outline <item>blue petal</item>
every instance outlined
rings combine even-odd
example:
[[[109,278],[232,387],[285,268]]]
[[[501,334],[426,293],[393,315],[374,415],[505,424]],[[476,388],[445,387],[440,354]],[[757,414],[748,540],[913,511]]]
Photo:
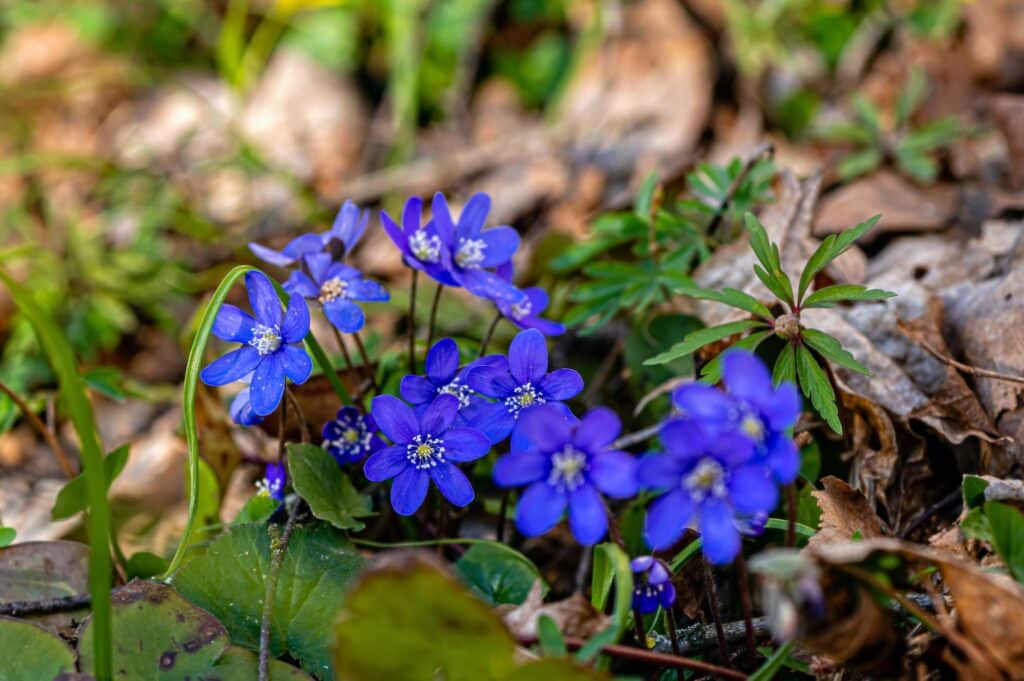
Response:
[[[503,226],[490,229],[480,234],[478,238],[482,239],[485,243],[484,258],[480,266],[487,268],[496,267],[510,260],[520,245],[520,238],[518,232],[511,227]]]
[[[654,550],[663,550],[669,548],[678,540],[689,523],[693,513],[693,505],[688,494],[678,489],[664,495],[653,502],[649,508],[645,524],[644,537],[647,544]]]
[[[498,459],[493,470],[493,477],[496,484],[503,488],[515,487],[525,485],[546,479],[550,470],[550,458],[535,451],[523,451],[509,454]]]
[[[390,293],[379,283],[371,280],[359,278],[351,280],[349,284],[348,294],[352,299],[369,302],[381,302],[390,300]]]
[[[455,465],[447,463],[442,463],[429,469],[429,474],[444,497],[456,507],[463,507],[471,503],[475,495],[472,485],[464,473]]]
[[[774,397],[774,393],[771,375],[766,366],[756,355],[739,349],[735,349],[726,352],[723,361],[723,380],[730,394],[760,407],[770,405]]]
[[[233,421],[239,425],[248,426],[255,425],[262,422],[262,417],[256,414],[251,405],[249,388],[245,388],[237,394],[229,408],[229,413]]]
[[[292,264],[297,259],[283,253],[261,245],[257,243],[252,242],[247,245],[251,252],[259,259],[270,264],[281,267],[285,267]]]
[[[628,453],[621,451],[607,451],[595,455],[591,458],[588,478],[594,486],[609,497],[621,499],[633,496],[637,492],[638,484],[636,476],[636,460]]]
[[[756,445],[740,431],[728,431],[720,434],[707,444],[707,451],[726,464],[728,468],[737,466],[751,459],[755,452]]]
[[[365,230],[369,217],[369,210],[360,213],[358,206],[349,200],[341,207],[330,232],[330,236],[342,242],[347,253],[356,245]]]
[[[677,486],[681,483],[685,462],[678,457],[665,454],[651,453],[639,459],[637,463],[637,477],[639,485],[648,489],[669,489]]]
[[[286,245],[282,252],[286,256],[290,257],[294,261],[306,255],[316,253],[323,250],[323,238],[318,234],[307,233],[299,236]]]
[[[303,341],[309,333],[310,319],[308,307],[304,299],[298,295],[291,295],[281,328],[281,335],[283,343],[297,343]]]
[[[740,535],[734,523],[734,514],[732,508],[725,502],[721,500],[710,499],[705,501],[701,506],[698,527],[702,537],[702,547],[704,554],[710,562],[716,565],[724,565],[733,561],[740,549]]]
[[[272,327],[281,325],[283,315],[280,302],[272,284],[266,275],[256,271],[248,271],[245,276],[245,283],[251,307],[257,320],[263,324]]]
[[[524,411],[519,419],[517,430],[521,429],[524,436],[541,452],[552,452],[560,449],[571,440],[572,432],[571,425],[560,409],[552,405],[541,405]]]
[[[427,379],[417,375],[407,375],[402,378],[400,385],[400,392],[402,399],[414,405],[424,404],[432,401],[437,393],[437,388]]]
[[[444,442],[446,459],[456,462],[470,462],[478,459],[486,455],[490,448],[490,443],[484,434],[474,428],[451,428],[444,433],[441,440]]]
[[[257,322],[252,316],[233,305],[225,303],[220,308],[215,318],[212,333],[220,339],[231,342],[248,343],[252,338],[252,330]]]
[[[434,194],[432,201],[432,221],[438,235],[442,241],[447,247],[451,248],[456,240],[456,231],[446,199],[440,192]]]
[[[765,443],[764,462],[769,468],[776,482],[785,485],[794,481],[799,473],[800,463],[800,455],[792,439],[784,433],[776,432],[770,435]]]
[[[295,384],[303,384],[309,377],[312,370],[312,362],[310,357],[303,347],[295,345],[288,345],[277,355],[280,357],[284,370],[286,376]]]
[[[286,282],[283,284],[283,288],[290,294],[296,294],[306,298],[315,298],[319,296],[320,291],[320,287],[315,284],[306,273],[299,271],[293,271]]]
[[[412,440],[414,436],[419,435],[419,421],[411,408],[397,398],[390,395],[381,395],[374,398],[371,404],[371,412],[375,421],[382,432],[395,444],[405,444]]]
[[[575,370],[567,368],[561,368],[549,373],[539,380],[536,386],[544,395],[548,401],[561,401],[570,399],[582,392],[584,385],[581,375]]]
[[[415,231],[420,228],[423,205],[423,200],[417,196],[413,196],[408,199],[403,207],[402,220],[402,228],[408,233]]]
[[[212,386],[221,386],[241,379],[254,370],[260,362],[262,358],[254,347],[247,345],[239,348],[217,359],[202,370],[200,377],[205,384]]]
[[[408,236],[401,226],[395,223],[385,210],[381,210],[379,215],[381,223],[385,231],[392,241],[406,257],[412,256],[407,245]],[[415,210],[415,227],[406,227],[410,233],[414,231],[418,228],[419,220],[419,210]],[[412,197],[407,202],[405,208],[405,213],[409,212],[410,206],[415,201],[419,201],[421,206],[421,200],[416,197]]]
[[[462,210],[458,222],[457,235],[460,239],[474,237],[482,231],[491,205],[491,198],[485,193],[480,192],[473,195],[468,201]]]
[[[451,382],[455,377],[458,370],[460,360],[458,346],[452,338],[442,338],[428,351],[425,364],[426,376],[436,385],[442,386]]]
[[[353,333],[361,329],[365,323],[365,317],[361,308],[357,304],[345,299],[339,298],[327,302],[323,306],[324,314],[334,327],[345,333]]]
[[[779,385],[775,392],[772,400],[766,405],[761,405],[760,409],[772,430],[785,430],[792,427],[798,418],[802,407],[801,400],[796,388],[792,383],[786,382]]]
[[[778,491],[776,485],[765,468],[755,464],[749,464],[732,471],[728,485],[732,503],[739,512],[749,514],[774,511],[778,503]]]
[[[259,416],[266,416],[273,412],[279,405],[284,392],[285,384],[285,371],[282,353],[275,353],[264,357],[254,372],[250,388],[250,398],[253,409]]]
[[[528,329],[535,329],[549,337],[562,335],[566,329],[565,325],[557,322],[534,316],[527,316],[520,320],[512,319],[515,324],[521,328]]]
[[[608,527],[607,510],[601,497],[595,488],[587,484],[583,484],[569,494],[569,522],[572,533],[581,545],[590,546],[597,543],[606,535]]]
[[[480,431],[492,444],[496,444],[508,437],[516,425],[517,421],[509,412],[504,403],[499,401],[482,405],[475,410],[472,418],[467,420],[467,425]]]
[[[459,403],[457,398],[448,394],[440,394],[432,401],[420,418],[420,425],[419,432],[423,435],[439,435],[451,427],[457,414]]]
[[[508,358],[510,372],[519,384],[539,382],[547,373],[548,363],[548,353],[544,336],[540,332],[531,329],[518,333],[513,339],[509,347]]]
[[[457,268],[452,271],[455,281],[475,295],[494,301],[504,301],[512,303],[518,303],[524,299],[524,295],[519,289],[492,273],[481,269],[467,269]]]
[[[541,480],[529,486],[522,495],[517,506],[516,519],[517,528],[524,536],[531,537],[537,536],[546,532],[559,522],[567,504],[567,495]]]
[[[573,437],[573,443],[580,449],[591,452],[597,452],[603,449],[616,439],[621,430],[621,422],[618,416],[610,409],[603,407],[598,407],[586,413],[575,430]]]
[[[687,418],[674,418],[665,422],[660,432],[660,438],[667,451],[672,455],[685,458],[692,458],[703,453],[712,439],[696,420]]]
[[[405,445],[394,445],[396,446],[385,447],[369,457],[364,464],[364,473],[368,480],[375,482],[380,482],[394,477],[410,466],[408,459]]]
[[[392,505],[397,513],[404,516],[409,516],[415,513],[422,505],[426,497],[430,479],[429,475],[424,471],[409,466],[396,476],[392,484],[390,496]]]
[[[725,428],[737,421],[740,415],[739,409],[734,400],[717,388],[698,383],[691,383],[680,387],[673,392],[673,403],[680,411],[682,416],[699,420],[706,425],[718,428]]]
[[[489,365],[477,366],[468,371],[465,378],[467,385],[475,391],[486,396],[496,398],[505,398],[512,394],[518,385],[509,371],[507,362],[503,361]]]

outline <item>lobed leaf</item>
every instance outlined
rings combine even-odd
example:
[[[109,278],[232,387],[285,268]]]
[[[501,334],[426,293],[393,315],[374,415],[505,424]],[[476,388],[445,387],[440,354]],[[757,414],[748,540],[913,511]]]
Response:
[[[704,289],[684,287],[673,290],[677,294],[697,299],[712,300],[746,311],[770,321],[773,319],[770,310],[753,296],[743,291],[732,288],[727,288],[720,290]]]
[[[645,361],[644,365],[656,365],[666,363],[691,353],[700,347],[750,329],[763,327],[767,324],[760,320],[741,320],[690,332],[681,342],[674,345],[668,350]]]
[[[877,215],[853,227],[838,234],[827,236],[808,260],[800,277],[797,294],[797,300],[802,301],[805,293],[815,276],[837,257],[843,253],[858,239],[873,227],[882,216]]]
[[[796,348],[796,365],[798,381],[804,393],[808,397],[815,409],[835,432],[842,434],[842,427],[838,414],[835,393],[828,376],[817,362],[808,348],[799,344]]]
[[[801,329],[801,337],[804,342],[827,359],[841,366],[865,375],[870,376],[872,372],[854,358],[850,352],[843,348],[840,342],[835,338],[825,333],[815,329]]]
[[[869,289],[865,286],[854,284],[834,284],[812,292],[803,302],[801,308],[822,307],[830,307],[832,303],[846,301],[867,301],[884,300],[896,296],[896,293],[879,289]]]

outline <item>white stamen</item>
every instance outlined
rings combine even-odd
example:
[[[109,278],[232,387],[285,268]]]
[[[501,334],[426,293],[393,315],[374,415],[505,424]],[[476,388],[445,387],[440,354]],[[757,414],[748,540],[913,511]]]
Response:
[[[520,320],[530,315],[532,311],[532,302],[527,298],[523,302],[512,305],[511,310],[512,315],[515,320]]]
[[[252,330],[252,337],[248,344],[255,348],[262,357],[275,352],[280,348],[282,341],[279,327],[276,324],[272,327],[261,324],[257,324]]]
[[[430,436],[418,435],[413,436],[412,441],[407,444],[407,458],[414,467],[421,470],[431,468],[445,461],[444,455],[445,448],[441,439]]]
[[[584,482],[583,472],[587,469],[587,458],[586,454],[578,450],[567,444],[563,450],[552,455],[551,461],[552,466],[547,483],[561,490],[573,491]]]
[[[524,408],[546,403],[544,397],[528,382],[515,388],[513,394],[504,400],[505,404],[513,418],[518,418],[519,412]]]
[[[337,299],[346,297],[348,286],[348,282],[344,281],[337,277],[335,277],[324,282],[321,287],[318,299],[321,305]]]
[[[467,407],[470,403],[470,398],[472,394],[471,388],[467,385],[463,384],[459,378],[456,378],[448,384],[438,389],[437,393],[452,395],[458,399],[460,409]]]
[[[418,229],[409,238],[409,247],[415,257],[422,262],[433,263],[439,263],[441,243],[440,238],[436,235],[428,235],[424,230]]]
[[[683,487],[689,492],[691,497],[696,503],[710,496],[721,499],[727,495],[727,489],[725,483],[726,473],[720,463],[710,458],[702,458],[694,468],[683,480]]]
[[[455,259],[457,264],[461,267],[468,269],[475,269],[480,267],[484,259],[484,254],[487,245],[486,242],[480,239],[460,239]]]

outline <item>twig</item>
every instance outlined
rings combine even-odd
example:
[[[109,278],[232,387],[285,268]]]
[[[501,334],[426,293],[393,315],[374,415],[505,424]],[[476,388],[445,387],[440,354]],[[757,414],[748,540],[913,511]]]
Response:
[[[716,636],[720,655],[723,664],[729,665],[728,650],[720,612],[720,607],[713,575],[710,564],[706,559],[702,559],[703,571],[703,576],[709,605],[714,623]]]
[[[265,596],[262,612],[259,645],[258,676],[259,681],[269,681],[271,619],[277,582],[299,510],[302,502],[298,501],[293,505],[286,522],[283,532],[280,537],[276,536],[277,526],[272,524],[268,529],[271,534],[270,550],[271,554],[271,563],[267,576]]]
[[[785,546],[789,548],[794,547],[796,543],[796,533],[797,497],[795,483],[791,483],[785,486],[785,490],[787,509],[787,528],[786,533]]]
[[[408,333],[408,358],[409,374],[416,374],[415,341],[415,333],[416,329],[415,312],[418,283],[418,270],[413,269],[412,276],[408,321],[409,326]]]
[[[645,650],[648,649],[646,632],[644,627],[643,616],[638,607],[637,606],[633,606],[632,610],[634,622],[634,634],[637,640],[637,644]]]
[[[904,530],[899,533],[900,539],[906,539],[918,528],[932,516],[948,507],[962,498],[962,490],[958,488],[953,490],[947,495],[934,504],[920,513],[912,519]]]
[[[11,399],[31,425],[47,442],[64,473],[68,479],[74,478],[76,474],[72,465],[65,451],[55,435],[39,418],[31,409],[23,399],[4,383],[0,381],[0,390]]]
[[[493,319],[481,341],[479,353],[479,357],[484,357],[487,349],[495,331],[502,317],[501,311],[498,311]]]
[[[740,599],[744,622],[747,663],[751,666],[755,665],[757,656],[756,645],[756,640],[753,625],[753,613],[748,574],[744,555],[741,549],[735,561],[736,575],[739,586]]]
[[[444,286],[443,284],[439,283],[436,286],[435,293],[432,301],[428,325],[428,331],[426,347],[427,351],[431,349],[435,332],[436,319],[439,305]]]
[[[941,352],[925,339],[913,332],[903,320],[898,320],[898,326],[912,341],[916,343],[942,363],[949,365],[966,374],[1011,382],[1024,384],[1024,377],[1012,375],[971,366],[960,362]]]
[[[658,434],[662,424],[656,424],[638,431],[624,435],[617,439],[612,444],[612,449],[623,449],[645,441]]]
[[[14,617],[23,617],[31,615],[42,615],[68,611],[90,606],[91,602],[91,594],[80,594],[72,596],[36,601],[17,601],[0,604],[0,615]]]
[[[713,624],[703,625],[698,623],[689,626],[677,629],[681,654],[698,654],[717,645],[717,635]],[[723,630],[727,643],[731,644],[742,642],[746,637],[745,624],[742,620],[723,623]],[[757,639],[768,639],[771,634],[767,617],[757,617],[752,620],[753,628]],[[670,638],[660,634],[654,633],[655,644],[653,650],[667,653],[672,651]]]

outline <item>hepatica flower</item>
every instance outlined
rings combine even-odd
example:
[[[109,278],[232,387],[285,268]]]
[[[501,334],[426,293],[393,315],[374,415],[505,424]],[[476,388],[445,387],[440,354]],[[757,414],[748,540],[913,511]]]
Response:
[[[258,493],[282,502],[285,497],[285,486],[287,482],[287,473],[283,464],[275,463],[267,463],[265,470],[265,477],[256,483]]]
[[[582,377],[575,370],[566,368],[548,372],[548,352],[543,334],[534,328],[518,333],[510,345],[507,357],[493,356],[487,364],[476,367],[468,373],[466,380],[472,389],[497,401],[487,407],[487,415],[481,417],[480,426],[491,437],[500,440],[509,435],[521,414],[529,408],[569,399],[580,393],[583,387]]]
[[[357,302],[376,302],[387,301],[390,297],[388,292],[378,283],[367,279],[355,268],[333,260],[328,253],[318,253],[303,257],[303,262],[308,273],[303,271],[294,271],[283,287],[288,291],[319,302],[325,315],[334,327],[345,333],[354,333],[365,325],[365,314]]]
[[[355,246],[365,230],[369,217],[369,210],[360,212],[357,206],[352,201],[346,201],[340,210],[330,230],[323,233],[309,233],[301,235],[290,242],[280,251],[274,250],[256,243],[250,243],[249,247],[253,254],[267,263],[282,267],[294,265],[305,256],[322,252],[334,241],[340,242],[346,255]]]
[[[445,394],[436,398],[420,416],[399,399],[389,395],[375,397],[371,406],[372,415],[380,429],[393,443],[371,455],[364,465],[364,473],[369,480],[377,482],[393,479],[390,495],[392,505],[397,513],[408,516],[416,512],[424,502],[431,480],[436,484],[442,495],[454,505],[460,507],[468,505],[474,499],[474,491],[469,480],[456,464],[473,461],[485,455],[490,445],[485,436],[475,429],[452,427],[458,411],[458,398]]]
[[[212,329],[214,335],[225,341],[242,343],[241,347],[217,359],[202,370],[200,377],[207,385],[220,386],[239,380],[252,373],[249,391],[249,402],[255,415],[262,417],[274,412],[282,398],[287,380],[300,384],[306,381],[312,371],[312,362],[300,343],[304,340],[309,330],[309,310],[300,296],[290,296],[286,312],[282,312],[280,303],[270,280],[262,273],[251,271],[245,274],[245,283],[254,317],[231,304],[223,304],[217,314]]]
[[[705,426],[715,432],[737,431],[749,439],[755,446],[755,457],[766,465],[778,484],[788,484],[796,478],[800,466],[799,454],[792,439],[787,432],[795,424],[800,412],[801,404],[798,392],[793,384],[786,382],[774,388],[770,373],[762,361],[751,353],[740,350],[729,350],[723,359],[723,381],[727,389],[726,393],[702,384],[688,384],[677,389],[673,394],[674,405],[685,415],[700,419]]]
[[[547,336],[561,335],[566,330],[564,325],[538,316],[549,306],[549,298],[547,292],[541,287],[530,287],[520,290],[524,297],[518,303],[500,299],[494,301],[501,314],[521,329],[536,329]],[[512,282],[513,270],[511,262],[497,269],[497,274],[507,281]]]
[[[676,542],[687,527],[696,526],[702,536],[702,550],[713,564],[726,564],[733,560],[740,549],[740,529],[751,515],[773,511],[778,501],[777,487],[767,468],[754,458],[754,447],[750,440],[736,431],[720,432],[704,427],[698,420],[689,418],[672,418],[663,427],[660,435],[667,453],[647,455],[639,461],[638,479],[642,487],[657,491],[660,495],[649,508],[645,526],[645,540],[655,550],[666,549]]]
[[[460,370],[460,356],[457,344],[452,338],[442,338],[427,353],[425,364],[425,376],[413,375],[405,375],[400,384],[400,396],[420,414],[438,396],[445,394],[455,397],[458,401],[458,415],[455,421],[456,425],[473,427],[483,408],[490,404],[467,384],[467,375],[477,366],[484,366],[497,360],[493,358],[484,358],[468,365]]]
[[[676,600],[676,592],[668,571],[663,563],[652,556],[638,556],[631,561],[631,567],[634,574],[633,607],[643,614],[649,614],[655,612],[660,607],[668,610]]]
[[[411,268],[424,272],[437,281],[448,286],[459,286],[458,282],[451,276],[449,252],[443,243],[433,220],[422,225],[422,216],[423,200],[418,197],[410,197],[406,202],[402,213],[401,224],[396,223],[383,209],[380,214],[381,222],[387,234],[402,253],[404,262]]]
[[[556,405],[542,405],[524,412],[517,428],[522,430],[533,449],[514,452],[500,458],[494,467],[494,481],[503,488],[527,486],[520,498],[516,514],[516,525],[525,536],[537,536],[551,529],[568,509],[570,529],[581,544],[592,545],[604,538],[608,528],[607,513],[602,493],[613,498],[626,498],[636,493],[636,462],[628,453],[613,449],[612,444],[622,428],[618,417],[605,407],[589,411],[577,424],[572,423]]]
[[[455,281],[475,295],[497,301],[501,300],[513,303],[522,302],[525,297],[521,291],[497,274],[488,270],[506,265],[511,259],[519,245],[519,234],[510,226],[501,226],[483,230],[490,207],[490,198],[487,194],[479,193],[472,196],[463,209],[457,223],[453,220],[447,202],[442,194],[436,193],[432,203],[433,221],[441,241],[448,254],[446,260],[451,276]]]
[[[322,446],[341,464],[356,463],[385,445],[378,435],[378,429],[371,414],[363,415],[356,407],[346,406],[338,410],[336,418],[329,421],[323,426],[322,433],[323,441]]]

